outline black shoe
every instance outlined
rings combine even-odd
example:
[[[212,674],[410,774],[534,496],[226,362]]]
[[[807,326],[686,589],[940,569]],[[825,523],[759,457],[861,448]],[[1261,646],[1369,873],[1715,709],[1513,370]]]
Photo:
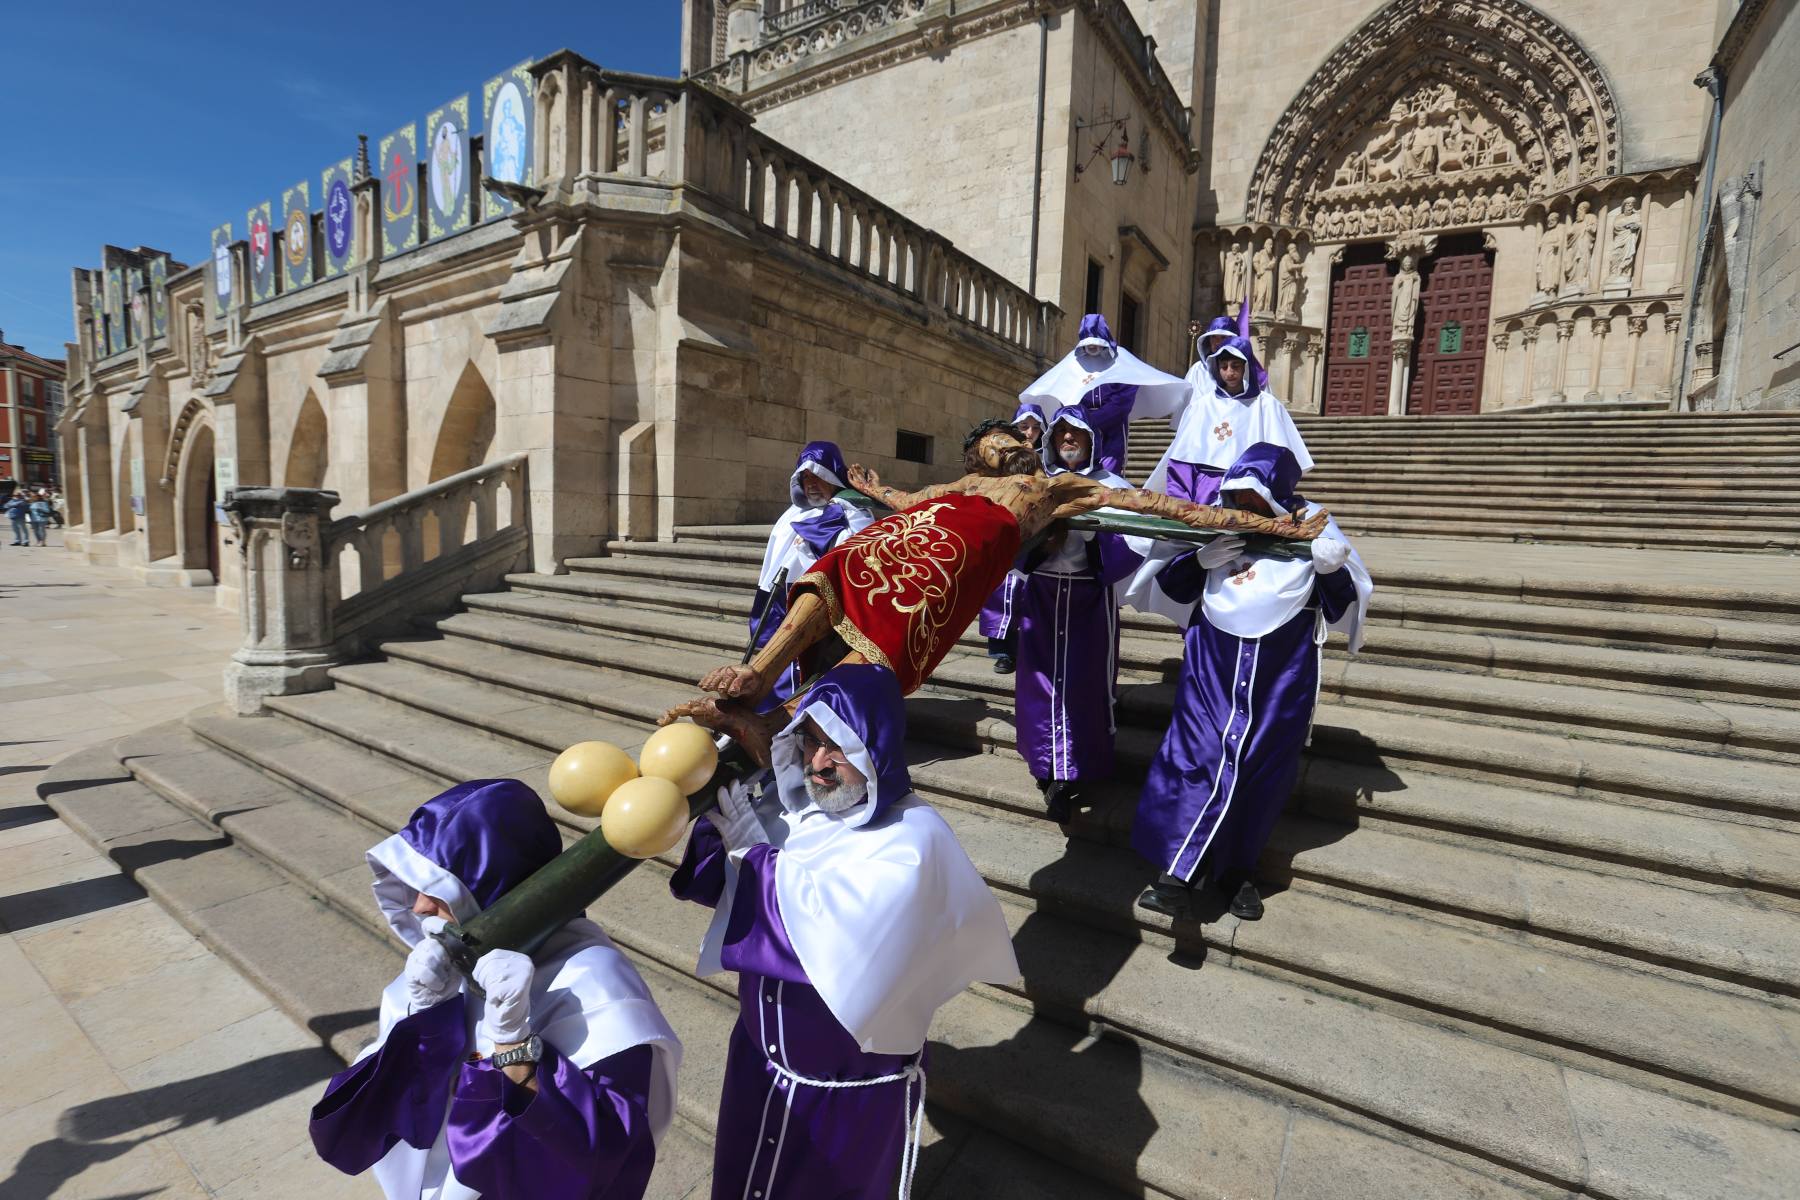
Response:
[[[1260,920],[1264,914],[1264,903],[1257,888],[1253,882],[1246,879],[1239,886],[1229,905],[1230,913],[1242,920],[1249,921]]]
[[[1189,888],[1178,879],[1165,873],[1141,893],[1137,901],[1139,907],[1176,919],[1186,918],[1191,915],[1191,894]]]
[[[1078,795],[1078,786],[1075,781],[1059,780],[1050,781],[1044,793],[1048,812],[1051,818],[1059,824],[1064,825],[1069,823],[1073,815],[1073,805]]]
[[[993,668],[995,674],[1013,674],[1016,669],[1015,659],[1010,655],[1003,654],[995,656]]]

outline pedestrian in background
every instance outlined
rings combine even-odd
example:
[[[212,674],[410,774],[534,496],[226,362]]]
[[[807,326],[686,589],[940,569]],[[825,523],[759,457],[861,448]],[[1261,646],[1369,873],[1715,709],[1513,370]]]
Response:
[[[47,545],[47,531],[49,522],[54,510],[46,492],[39,491],[27,507],[27,516],[31,533],[37,546],[41,547]]]
[[[28,518],[29,502],[22,490],[15,490],[0,508],[11,521],[13,534],[12,546],[28,546]]]

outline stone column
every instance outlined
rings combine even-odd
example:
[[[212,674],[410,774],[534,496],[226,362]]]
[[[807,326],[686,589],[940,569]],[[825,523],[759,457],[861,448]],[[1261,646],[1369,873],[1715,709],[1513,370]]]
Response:
[[[1556,321],[1556,338],[1558,345],[1557,358],[1552,393],[1552,399],[1557,402],[1566,402],[1566,386],[1569,343],[1575,328],[1574,318],[1566,318]]]
[[[1541,332],[1541,326],[1529,326],[1521,330],[1521,340],[1525,348],[1521,389],[1521,400],[1529,405],[1535,398],[1535,348]]]
[[[1483,388],[1483,399],[1490,396],[1498,403],[1504,403],[1506,356],[1509,340],[1508,332],[1502,331],[1493,334],[1491,340],[1495,353],[1490,357]]]
[[[1600,399],[1600,382],[1603,363],[1605,341],[1610,329],[1610,317],[1595,317],[1591,319],[1590,330],[1593,341],[1593,354],[1590,368],[1589,387],[1584,399],[1591,401]]]
[[[1677,383],[1675,376],[1677,369],[1677,340],[1682,323],[1682,316],[1677,313],[1665,313],[1664,318],[1664,354],[1663,358],[1665,377],[1664,387],[1658,390],[1660,394],[1672,397]]]
[[[1408,337],[1394,340],[1392,344],[1392,355],[1390,375],[1390,387],[1387,416],[1403,416],[1410,380],[1412,338]]]
[[[240,716],[258,713],[267,697],[319,691],[329,686],[327,672],[333,664],[331,594],[322,526],[339,497],[334,492],[300,488],[238,488],[228,492],[224,505],[236,535],[243,581],[240,606],[245,639],[224,671],[225,699]]]
[[[1635,395],[1635,381],[1643,334],[1647,331],[1648,317],[1643,315],[1627,316],[1628,334],[1629,338],[1626,365],[1626,378],[1619,397],[1622,401],[1633,399]]]

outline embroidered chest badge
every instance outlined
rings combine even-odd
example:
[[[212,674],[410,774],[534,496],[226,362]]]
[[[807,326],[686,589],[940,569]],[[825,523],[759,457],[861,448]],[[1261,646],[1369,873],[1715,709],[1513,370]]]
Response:
[[[1254,564],[1247,564],[1238,571],[1231,574],[1228,581],[1235,586],[1240,586],[1255,579],[1255,569]]]
[[[1229,421],[1222,421],[1214,427],[1212,431],[1215,440],[1222,441],[1229,439],[1233,434],[1233,430]]]

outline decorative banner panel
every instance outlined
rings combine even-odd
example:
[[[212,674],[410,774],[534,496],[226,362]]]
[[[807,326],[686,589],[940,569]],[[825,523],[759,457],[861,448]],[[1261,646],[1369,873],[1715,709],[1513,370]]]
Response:
[[[133,344],[148,340],[150,336],[149,303],[145,290],[146,277],[142,269],[134,267],[127,270],[125,279],[127,308],[129,312],[129,325],[130,337]]]
[[[348,157],[323,171],[321,178],[321,199],[323,207],[323,228],[322,232],[324,277],[329,278],[342,273],[354,264],[354,202],[350,189],[352,178],[352,160]]]
[[[418,127],[416,121],[382,138],[379,144],[379,160],[376,170],[381,179],[383,252],[389,257],[417,247],[419,241],[419,203],[417,180],[417,149]]]
[[[506,181],[528,185],[532,183],[533,142],[532,81],[527,61],[486,82],[483,87],[484,140],[482,174]],[[516,209],[512,202],[478,187],[481,192],[483,221],[505,215]]]
[[[470,164],[468,124],[469,96],[464,94],[429,114],[426,121],[426,171],[430,238],[437,239],[470,227]]]
[[[217,317],[221,316],[235,304],[233,275],[231,260],[232,227],[228,222],[215,228],[211,236],[213,313]]]
[[[104,310],[106,318],[106,353],[110,355],[126,348],[129,343],[126,336],[124,309],[122,298],[123,283],[121,267],[111,267],[106,270],[105,283]]]
[[[283,220],[282,257],[287,289],[292,289],[306,286],[313,282],[313,217],[311,208],[309,181],[303,180],[283,191],[281,205]]]
[[[168,332],[168,301],[166,292],[169,258],[165,255],[159,255],[151,259],[149,266],[149,278],[151,294],[152,337],[165,337]]]
[[[247,221],[248,254],[250,269],[250,292],[252,303],[268,300],[275,295],[276,273],[273,231],[271,220],[271,202],[264,201],[248,210]]]

